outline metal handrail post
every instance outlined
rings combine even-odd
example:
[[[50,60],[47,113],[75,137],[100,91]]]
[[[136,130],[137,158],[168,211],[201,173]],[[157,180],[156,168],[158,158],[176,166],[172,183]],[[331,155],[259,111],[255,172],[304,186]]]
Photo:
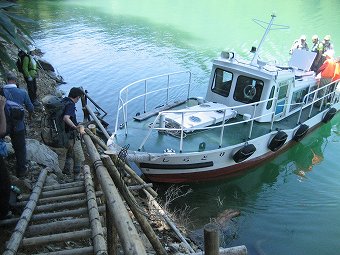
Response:
[[[223,122],[221,130],[220,141],[219,148],[223,147],[222,146],[223,137],[225,125],[226,111],[227,109],[224,110]]]
[[[189,72],[189,81],[188,88],[187,99],[191,98],[190,97],[191,82],[192,76],[191,72]]]
[[[181,129],[180,144],[180,152],[182,152],[183,148],[183,138],[184,128],[183,130],[184,126],[184,112],[182,112],[181,117],[182,115],[181,125]]]
[[[147,97],[147,80],[145,80],[144,83],[144,114],[146,111]]]
[[[251,137],[253,127],[254,119],[255,114],[257,106],[255,105],[254,104],[254,109],[252,117],[252,119],[249,132],[248,139],[252,138]]]
[[[167,93],[166,100],[166,105],[168,105],[169,99],[169,89],[170,79],[170,75],[168,75],[167,78],[167,91],[166,95]]]
[[[138,148],[138,151],[140,151],[146,142],[152,132],[153,131],[158,119],[159,119],[160,115],[161,114],[158,114],[151,126],[149,131],[148,133],[143,140],[141,144]]]

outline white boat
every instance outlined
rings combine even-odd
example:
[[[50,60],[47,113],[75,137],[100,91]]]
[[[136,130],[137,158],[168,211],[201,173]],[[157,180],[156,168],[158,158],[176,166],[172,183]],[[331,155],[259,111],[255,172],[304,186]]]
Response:
[[[294,51],[288,66],[283,67],[260,60],[259,54],[262,43],[273,26],[274,15],[273,14],[257,50],[253,48],[254,55],[251,61],[242,60],[232,52],[222,52],[221,56],[213,61],[210,79],[205,97],[191,97],[192,78],[191,71],[171,73],[137,81],[124,87],[120,92],[114,132],[107,144],[116,153],[124,156],[127,160],[135,162],[146,177],[152,181],[174,183],[200,181],[214,179],[253,167],[268,160],[302,139],[309,132],[332,119],[339,110],[339,92],[336,88],[338,81],[319,88],[315,73],[309,70],[316,53],[299,50]],[[163,102],[158,108],[154,102]]]

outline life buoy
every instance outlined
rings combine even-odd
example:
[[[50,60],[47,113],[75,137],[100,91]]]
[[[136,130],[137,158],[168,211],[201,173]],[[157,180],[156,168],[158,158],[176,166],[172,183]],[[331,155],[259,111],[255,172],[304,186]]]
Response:
[[[276,151],[283,146],[287,139],[288,135],[283,131],[278,131],[275,135],[271,140],[268,145],[268,148],[272,151]]]
[[[333,118],[337,111],[335,108],[330,108],[324,116],[322,120],[323,123],[327,123],[329,121]]]
[[[234,154],[232,157],[235,162],[238,163],[243,161],[248,158],[256,151],[256,147],[252,144],[248,144],[244,146],[235,153]]]
[[[301,124],[294,134],[294,135],[292,139],[297,142],[298,142],[307,134],[309,127],[309,126],[305,124]]]

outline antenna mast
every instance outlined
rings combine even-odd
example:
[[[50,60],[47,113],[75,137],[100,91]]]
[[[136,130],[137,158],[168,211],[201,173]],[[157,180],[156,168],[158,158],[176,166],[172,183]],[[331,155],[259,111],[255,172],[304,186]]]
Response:
[[[264,23],[268,24],[268,25],[262,38],[259,44],[257,49],[254,54],[254,56],[251,62],[251,65],[257,65],[257,61],[259,53],[260,50],[262,45],[270,30],[273,25],[278,27],[278,29],[285,29],[289,28],[288,26],[280,25],[273,24],[273,21],[276,16],[277,15],[273,14],[271,15],[271,19],[269,23],[264,22],[259,20],[254,19],[254,21],[262,27],[263,27],[262,23]]]

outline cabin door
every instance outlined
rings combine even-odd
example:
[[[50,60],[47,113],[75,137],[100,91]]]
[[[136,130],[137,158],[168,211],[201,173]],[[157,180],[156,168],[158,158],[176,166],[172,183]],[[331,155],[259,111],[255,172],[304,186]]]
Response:
[[[278,98],[275,110],[275,116],[276,118],[280,118],[284,116],[288,107],[288,97],[289,89],[293,82],[293,78],[288,80],[281,81],[277,84],[279,84],[278,89]]]

